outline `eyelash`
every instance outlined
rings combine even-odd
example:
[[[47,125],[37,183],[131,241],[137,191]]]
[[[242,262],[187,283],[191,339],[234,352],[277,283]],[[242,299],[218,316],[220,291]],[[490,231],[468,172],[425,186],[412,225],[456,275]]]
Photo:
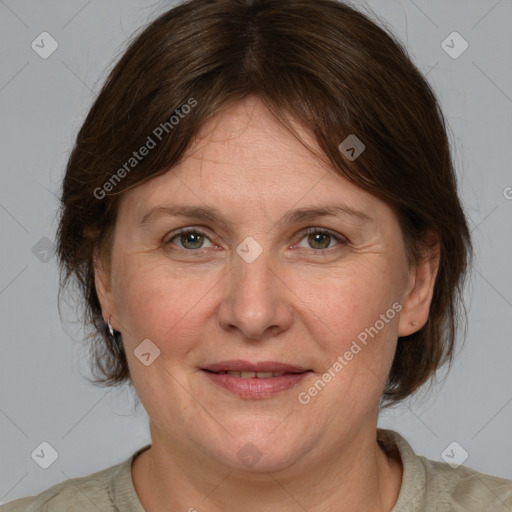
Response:
[[[311,234],[319,234],[328,235],[335,239],[338,243],[338,245],[346,246],[349,242],[345,237],[325,228],[318,228],[312,227],[302,232],[298,241],[300,242],[302,239]],[[174,239],[183,234],[193,233],[201,235],[209,239],[211,243],[215,245],[210,239],[207,233],[200,228],[192,227],[188,227],[172,233],[162,241],[165,246],[171,245]],[[183,252],[201,254],[210,248],[202,249],[185,249],[175,246],[176,249]],[[336,246],[324,249],[309,249],[317,254],[322,254],[331,253],[336,250]]]

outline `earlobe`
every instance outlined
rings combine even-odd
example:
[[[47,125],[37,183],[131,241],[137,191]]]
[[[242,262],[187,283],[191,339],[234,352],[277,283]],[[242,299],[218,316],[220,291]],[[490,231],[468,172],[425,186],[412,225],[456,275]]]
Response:
[[[439,244],[437,243],[430,247],[424,259],[414,267],[411,268],[406,294],[404,298],[402,311],[400,317],[398,329],[398,335],[401,337],[410,335],[422,328],[426,323],[428,318],[440,261],[440,255]]]

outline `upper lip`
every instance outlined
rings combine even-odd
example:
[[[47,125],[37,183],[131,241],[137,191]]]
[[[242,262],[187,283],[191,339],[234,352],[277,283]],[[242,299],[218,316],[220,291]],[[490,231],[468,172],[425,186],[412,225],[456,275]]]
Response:
[[[201,369],[213,372],[241,371],[266,372],[302,373],[309,370],[300,366],[292,365],[276,361],[268,361],[252,362],[241,360],[228,360],[208,365]]]

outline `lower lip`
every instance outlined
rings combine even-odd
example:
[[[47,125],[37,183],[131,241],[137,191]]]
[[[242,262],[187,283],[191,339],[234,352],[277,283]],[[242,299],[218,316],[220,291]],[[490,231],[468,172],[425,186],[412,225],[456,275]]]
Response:
[[[265,398],[286,390],[296,387],[310,372],[287,374],[281,376],[261,379],[257,378],[248,378],[244,379],[227,374],[221,374],[204,371],[203,372],[212,382],[243,398],[256,399]]]

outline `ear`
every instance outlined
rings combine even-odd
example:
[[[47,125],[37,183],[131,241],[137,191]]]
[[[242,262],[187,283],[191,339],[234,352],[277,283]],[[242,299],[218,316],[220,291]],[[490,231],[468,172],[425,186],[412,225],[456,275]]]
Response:
[[[111,325],[115,330],[119,330],[117,324],[115,306],[111,285],[110,272],[102,257],[95,251],[94,260],[94,271],[96,292],[101,306],[103,318],[106,324],[110,316],[111,318]]]
[[[403,308],[400,314],[400,318],[398,328],[398,334],[400,337],[410,335],[422,328],[427,322],[436,279],[439,267],[440,257],[440,245],[437,237],[433,238],[434,235],[429,234],[430,243],[428,249],[426,249],[421,261],[410,269],[408,283],[406,292],[402,302]]]

